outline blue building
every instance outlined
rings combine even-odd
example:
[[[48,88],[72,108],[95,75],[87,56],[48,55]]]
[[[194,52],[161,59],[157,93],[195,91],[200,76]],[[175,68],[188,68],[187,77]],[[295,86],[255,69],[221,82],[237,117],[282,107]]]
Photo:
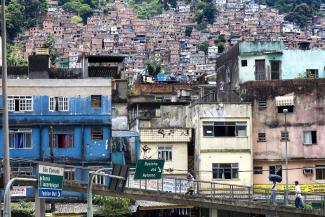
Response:
[[[112,161],[112,128],[111,123],[112,95],[111,78],[89,78],[87,79],[8,79],[8,86],[9,135],[9,141],[12,173],[18,175],[35,175],[36,170],[35,167],[39,161],[51,162],[66,165],[65,172],[65,179],[84,181],[88,181],[88,169],[94,167],[111,167]],[[112,163],[125,163],[124,156],[126,149],[131,149],[125,145],[134,145],[133,150],[138,140],[132,144],[128,143],[129,139],[133,134],[125,133],[116,133],[114,140],[123,142],[114,143],[114,154],[117,161]],[[3,138],[2,127],[0,127],[0,158],[3,158]],[[108,181],[103,177],[96,177],[95,182],[104,184]],[[80,194],[66,192],[63,194],[73,196],[80,196]],[[0,99],[0,108],[3,108],[2,96]]]

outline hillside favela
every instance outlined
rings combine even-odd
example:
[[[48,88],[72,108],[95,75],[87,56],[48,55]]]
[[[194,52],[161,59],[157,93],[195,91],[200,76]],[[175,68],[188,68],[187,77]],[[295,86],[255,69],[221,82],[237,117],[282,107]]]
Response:
[[[1,76],[0,119],[0,217],[312,217],[325,216],[325,0],[1,0],[0,72]]]

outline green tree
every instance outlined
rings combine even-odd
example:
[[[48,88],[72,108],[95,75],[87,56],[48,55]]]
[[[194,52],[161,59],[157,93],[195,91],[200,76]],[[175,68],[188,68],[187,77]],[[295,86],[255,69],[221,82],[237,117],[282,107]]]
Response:
[[[147,62],[146,63],[146,70],[148,74],[154,77],[161,72],[161,64],[159,62],[153,61],[149,61]]]
[[[82,22],[84,20],[79,16],[74,16],[71,18],[71,22],[74,24],[77,24]]]
[[[206,55],[208,52],[209,45],[207,41],[203,41],[205,42],[200,43],[199,48],[200,51],[204,51]]]
[[[7,60],[8,66],[27,66],[27,60],[23,59],[21,55],[18,47],[10,44],[8,44],[7,49],[8,54],[7,56]]]
[[[9,40],[13,40],[17,35],[19,33],[24,29],[33,26],[35,26],[39,17],[45,15],[47,11],[47,0],[11,0],[8,4],[6,9],[8,29],[8,36]]]
[[[55,48],[54,47],[55,42],[55,38],[53,34],[52,33],[48,33],[43,45],[44,48],[48,48],[49,49],[49,53],[51,64],[54,65],[58,60],[59,55],[58,54]]]
[[[104,217],[124,217],[129,215],[130,213],[129,206],[133,205],[135,203],[129,199],[125,198],[121,198],[108,196],[96,196],[94,200],[96,204],[100,205],[100,210],[95,214]]]

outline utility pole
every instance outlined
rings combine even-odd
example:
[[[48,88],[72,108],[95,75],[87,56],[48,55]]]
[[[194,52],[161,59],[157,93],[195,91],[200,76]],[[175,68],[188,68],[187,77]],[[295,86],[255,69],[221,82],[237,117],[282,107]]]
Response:
[[[5,7],[5,0],[2,0],[2,4],[1,13],[2,14],[1,19],[2,27],[1,25],[2,47],[2,87],[3,109],[2,120],[3,140],[3,151],[4,155],[3,157],[4,179],[4,186],[5,186],[9,183],[10,177],[10,165],[9,144],[9,135],[8,118],[7,85],[7,55],[6,44],[7,46],[6,39],[6,28]],[[12,216],[11,215],[11,211],[9,205],[8,212],[9,210],[8,217]],[[10,205],[10,195],[9,194],[7,200],[9,204]]]
[[[287,123],[286,116],[288,112],[288,109],[284,109],[283,112],[285,116],[285,136],[286,134],[285,143],[285,156],[286,172],[286,186],[284,200],[284,205],[287,206],[288,204],[288,155],[287,151],[288,153],[287,145],[288,137],[289,137],[287,129]]]

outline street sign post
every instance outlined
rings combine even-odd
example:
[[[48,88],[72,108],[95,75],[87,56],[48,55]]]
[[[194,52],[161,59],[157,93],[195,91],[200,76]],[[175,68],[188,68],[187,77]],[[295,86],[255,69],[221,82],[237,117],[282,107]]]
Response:
[[[38,176],[38,192],[39,198],[43,198],[52,199],[61,197],[62,193],[63,180],[64,170],[63,168],[54,167],[50,166],[39,165]]]
[[[136,165],[136,169],[134,177],[134,179],[160,179],[163,170],[164,164],[164,160],[152,159],[145,159],[143,160],[138,160]]]

